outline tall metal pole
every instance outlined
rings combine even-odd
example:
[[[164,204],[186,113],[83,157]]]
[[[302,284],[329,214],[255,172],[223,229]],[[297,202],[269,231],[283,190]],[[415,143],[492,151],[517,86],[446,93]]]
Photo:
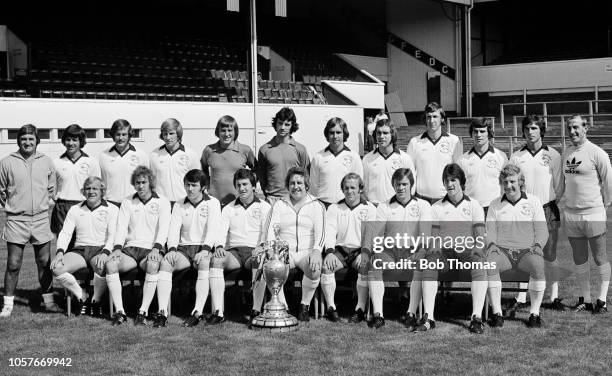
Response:
[[[256,12],[256,0],[250,0],[250,41],[251,39],[250,48],[250,58],[251,62],[250,66],[251,96],[253,107],[254,140],[254,150],[257,154],[257,118],[258,96],[257,55],[257,35]]]
[[[466,29],[466,70],[466,117],[472,117],[472,77],[471,66],[472,68],[471,59],[471,11],[473,7],[473,0],[471,0],[469,5],[466,10],[466,23],[465,21]]]

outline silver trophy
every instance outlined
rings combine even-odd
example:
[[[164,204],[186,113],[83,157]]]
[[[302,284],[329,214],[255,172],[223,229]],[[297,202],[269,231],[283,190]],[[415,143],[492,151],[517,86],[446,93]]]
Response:
[[[268,288],[272,294],[270,301],[265,304],[263,313],[252,320],[250,328],[256,330],[264,330],[272,332],[285,332],[297,329],[298,322],[296,318],[288,313],[285,304],[279,301],[278,295],[287,279],[289,272],[289,246],[287,242],[280,239],[280,226],[274,223],[274,227],[275,240],[267,241],[260,246],[260,255],[261,259],[254,283],[261,283],[262,273]]]

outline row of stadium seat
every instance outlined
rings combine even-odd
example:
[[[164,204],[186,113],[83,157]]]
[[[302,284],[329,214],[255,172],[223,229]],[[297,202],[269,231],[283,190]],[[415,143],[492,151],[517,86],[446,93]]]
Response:
[[[185,101],[208,102],[224,102],[247,103],[247,97],[243,95],[228,95],[221,93],[214,95],[188,94],[161,93],[141,92],[137,93],[133,92],[92,91],[52,90],[41,90],[38,96],[42,98],[88,99],[121,100],[144,100],[167,101]],[[314,96],[312,94],[307,97],[305,96],[298,98],[261,95],[258,100],[263,103],[305,104],[324,104],[324,100]],[[0,92],[4,96],[16,97],[17,96],[27,96],[24,90],[18,91],[23,95],[16,95],[14,90],[10,91],[6,90],[7,93]]]
[[[167,101],[186,101],[209,102],[231,102],[246,103],[246,97],[236,95],[229,97],[223,93],[216,95],[186,94],[139,92],[140,93],[132,92],[96,91],[82,91],[60,90],[41,90],[39,96],[43,98],[57,98],[80,99],[94,99],[117,100],[144,100]]]
[[[131,42],[121,43],[117,46],[107,43],[100,45],[64,44],[56,42],[33,43],[33,65],[29,72],[27,85],[29,94],[34,95],[51,92],[128,92],[203,95],[217,95],[220,99],[224,93],[229,101],[238,101],[249,97],[248,75],[246,71],[246,62],[239,59],[242,47],[231,43],[226,46],[208,41],[190,42],[157,41],[137,48],[126,48],[127,45],[137,45]],[[305,82],[261,80],[261,73],[258,87],[265,90],[260,95],[262,101],[285,103],[325,103],[324,97],[310,94],[312,90],[321,93],[321,79],[343,79],[338,76],[305,75]],[[207,60],[200,57],[217,55],[219,60]],[[306,84],[314,86],[306,88]]]
[[[27,90],[17,89],[2,89],[4,90],[0,90],[0,96],[5,97],[29,97],[29,96],[26,91]]]
[[[199,76],[204,71],[208,71],[212,68],[221,68],[231,70],[246,70],[246,64],[239,61],[230,61],[214,60],[200,61],[195,64],[187,64],[182,61],[175,61],[164,64],[156,63],[147,63],[135,61],[121,62],[103,62],[90,60],[80,61],[62,59],[50,59],[35,65],[40,69],[53,70],[85,70],[108,71],[112,72],[117,71],[131,71],[141,73],[167,74],[179,72],[187,73],[191,75]]]

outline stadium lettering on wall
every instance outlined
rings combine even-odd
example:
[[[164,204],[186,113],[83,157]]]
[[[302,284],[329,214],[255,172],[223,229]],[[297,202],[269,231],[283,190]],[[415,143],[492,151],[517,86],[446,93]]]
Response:
[[[415,58],[444,75],[453,80],[455,80],[456,74],[455,69],[439,60],[392,33],[388,33],[388,43],[396,47]]]

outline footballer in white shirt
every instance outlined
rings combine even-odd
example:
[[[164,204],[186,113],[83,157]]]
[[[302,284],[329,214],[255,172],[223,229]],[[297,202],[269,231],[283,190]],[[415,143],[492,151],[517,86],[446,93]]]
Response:
[[[340,118],[334,117],[329,120],[324,129],[324,135],[329,143],[327,147],[314,155],[310,167],[310,181],[311,183],[310,192],[325,204],[327,209],[332,203],[336,203],[344,198],[340,185],[341,181],[346,174],[351,173],[355,173],[360,176],[364,174],[361,160],[359,156],[356,152],[349,149],[345,144],[349,136],[348,128],[346,122]]]
[[[119,273],[125,273],[138,267],[146,273],[143,288],[142,304],[135,319],[135,325],[146,325],[147,312],[155,294],[158,278],[159,266],[164,254],[164,246],[168,234],[170,211],[170,202],[165,198],[156,194],[156,181],[155,176],[151,170],[144,166],[138,166],[131,175],[131,182],[136,191],[134,195],[123,200],[121,204],[113,250],[109,260],[106,264],[106,279],[110,295],[116,308],[116,312],[113,318],[113,325],[121,325],[127,321],[122,298],[122,284]]]
[[[118,119],[113,122],[109,132],[115,144],[109,149],[103,150],[99,157],[101,176],[107,187],[106,197],[108,201],[119,207],[123,199],[135,193],[134,187],[130,184],[131,176],[136,167],[141,165],[149,167],[149,158],[144,152],[135,148],[130,142],[134,132],[130,123],[126,120],[122,119]]]
[[[435,300],[438,288],[438,274],[451,271],[450,275],[460,281],[464,281],[464,274],[469,273],[471,281],[472,303],[472,319],[469,328],[471,332],[479,334],[483,333],[484,327],[481,317],[487,291],[487,268],[491,266],[486,261],[483,254],[485,242],[485,222],[484,212],[478,201],[464,193],[466,181],[466,176],[458,164],[453,163],[446,166],[443,171],[442,177],[447,193],[444,198],[432,205],[432,236],[434,240],[432,246],[426,253],[427,261],[435,263],[436,267],[423,270],[423,294],[424,314],[420,324],[415,327],[415,331],[420,332],[435,328],[434,314]]]
[[[542,203],[548,226],[549,238],[543,249],[547,284],[550,288],[550,302],[546,307],[564,312],[567,308],[558,297],[559,265],[556,254],[560,214],[557,202],[560,198],[564,189],[562,175],[561,155],[553,148],[544,144],[543,140],[546,132],[546,127],[542,119],[537,115],[526,115],[522,121],[522,132],[526,142],[525,146],[513,153],[509,162],[519,166],[525,177],[525,192],[534,195],[539,198]],[[513,303],[508,308],[513,311],[522,306],[526,306],[526,292],[520,292]],[[520,286],[523,290],[528,287],[524,282]]]
[[[437,102],[430,102],[424,107],[423,119],[426,125],[426,130],[422,135],[413,137],[409,142],[407,149],[408,154],[414,163],[416,176],[416,196],[427,201],[432,204],[442,198],[446,193],[441,179],[442,171],[447,164],[457,161],[463,152],[463,146],[460,138],[456,136],[443,131],[442,127],[446,121],[446,115],[442,107]]]
[[[223,303],[225,287],[224,271],[228,272],[240,269],[246,269],[251,270],[254,279],[259,265],[252,259],[252,253],[258,243],[263,222],[267,217],[271,207],[269,203],[260,200],[255,196],[256,178],[253,172],[247,169],[239,169],[234,174],[233,181],[238,197],[223,208],[221,212],[221,224],[218,232],[219,238],[211,260],[210,269],[210,289],[212,306],[218,317],[223,317]],[[253,305],[250,316],[249,323],[260,314],[266,287],[265,280],[253,281]],[[217,324],[220,320],[211,320],[208,324]]]
[[[356,323],[364,321],[368,294],[367,267],[360,267],[361,259],[362,230],[365,222],[374,220],[376,215],[376,208],[361,196],[364,187],[362,178],[357,173],[349,173],[340,180],[344,199],[337,203],[330,205],[326,214],[325,241],[325,257],[323,261],[321,280],[321,286],[328,306],[324,317],[333,322],[339,321],[334,298],[336,287],[335,273],[342,269],[350,268],[358,272],[357,281],[357,291],[358,301],[350,321]]]
[[[501,291],[502,285],[500,274],[507,270],[517,268],[529,274],[528,288],[531,302],[529,319],[527,323],[528,327],[536,328],[542,326],[539,309],[543,299],[546,284],[544,268],[543,247],[548,238],[548,230],[541,202],[537,197],[524,192],[525,179],[519,167],[509,163],[501,171],[499,180],[505,193],[491,203],[486,221],[487,237],[487,247],[485,255],[490,263],[495,262],[496,268],[488,270],[488,286],[493,314],[491,322],[492,327],[503,327],[503,319],[501,307]]]
[[[221,215],[220,203],[217,199],[204,193],[209,182],[208,175],[201,170],[195,169],[190,171],[184,176],[183,183],[187,195],[183,200],[177,201],[173,208],[167,244],[168,252],[161,263],[157,290],[159,311],[155,318],[154,327],[162,327],[166,326],[168,314],[168,306],[172,289],[172,273],[192,267],[197,268],[196,292],[196,301],[191,315],[182,325],[187,327],[197,325],[203,318],[203,309],[208,296],[209,286],[209,268],[212,250],[218,238],[218,223]],[[209,318],[216,324],[223,322],[224,318],[222,312],[216,312]]]
[[[402,168],[407,168],[411,170],[414,177],[416,177],[416,172],[414,164],[410,156],[396,147],[398,134],[397,129],[394,123],[387,119],[382,119],[377,122],[374,132],[377,144],[377,148],[365,155],[363,159],[364,183],[364,193],[367,199],[376,205],[390,199],[395,193],[391,182],[392,176],[397,169]]]
[[[86,144],[86,133],[84,129],[76,124],[71,124],[63,131],[61,139],[66,151],[61,156],[53,161],[56,172],[56,179],[55,204],[51,216],[51,229],[54,234],[58,235],[62,228],[64,220],[70,207],[81,202],[83,196],[81,191],[85,180],[90,176],[95,176],[100,177],[100,173],[99,162],[85,153],[82,149]]]
[[[184,198],[187,195],[182,182],[184,175],[191,170],[200,168],[199,158],[195,151],[185,146],[181,143],[183,134],[183,128],[179,121],[173,118],[169,118],[164,121],[160,128],[160,138],[165,144],[155,149],[150,153],[150,163],[151,169],[157,177],[157,193],[169,199],[172,205],[177,201]]]
[[[609,157],[605,151],[588,140],[587,135],[588,127],[586,119],[579,116],[571,116],[567,124],[567,131],[572,145],[565,150],[562,158],[564,171],[566,204],[563,222],[572,249],[577,279],[581,293],[578,303],[574,308],[575,311],[591,311],[596,314],[602,314],[607,312],[607,306],[606,302],[611,273],[606,247],[606,224],[607,216],[606,212],[612,201],[612,169]],[[589,247],[599,273],[599,294],[595,304],[591,304],[589,253]]]
[[[368,280],[374,316],[369,325],[375,328],[379,328],[385,325],[383,313],[383,301],[385,290],[385,281],[398,281],[400,288],[400,310],[404,311],[406,306],[402,302],[408,293],[407,285],[408,281],[412,280],[410,287],[410,298],[406,315],[401,318],[411,332],[417,324],[416,312],[421,300],[422,272],[411,266],[416,258],[421,256],[424,252],[424,244],[421,240],[431,235],[431,206],[427,201],[414,197],[411,193],[415,181],[411,170],[406,168],[400,168],[393,173],[392,180],[395,195],[385,202],[378,205],[376,213],[376,219],[366,228],[365,239],[362,250],[361,267],[369,266]],[[403,240],[394,240],[403,237]]]
[[[507,162],[507,157],[505,153],[492,145],[491,140],[495,137],[491,123],[484,118],[476,118],[471,121],[469,128],[469,133],[473,140],[473,146],[471,150],[463,154],[457,162],[464,172],[466,177],[465,191],[468,196],[477,201],[483,208],[485,216],[486,216],[490,203],[502,193],[499,183],[499,174],[501,170]]]
[[[51,269],[56,279],[69,291],[74,295],[78,302],[76,310],[76,315],[89,313],[93,316],[102,317],[101,304],[101,298],[106,290],[104,267],[113,244],[118,214],[118,208],[104,200],[105,186],[100,177],[88,177],[83,184],[82,192],[86,199],[79,204],[73,206],[69,209],[57,241],[57,253],[51,264]],[[89,267],[94,270],[94,289],[92,298],[85,303],[85,294],[72,273],[80,269]],[[74,246],[69,246],[73,234],[77,237]]]

